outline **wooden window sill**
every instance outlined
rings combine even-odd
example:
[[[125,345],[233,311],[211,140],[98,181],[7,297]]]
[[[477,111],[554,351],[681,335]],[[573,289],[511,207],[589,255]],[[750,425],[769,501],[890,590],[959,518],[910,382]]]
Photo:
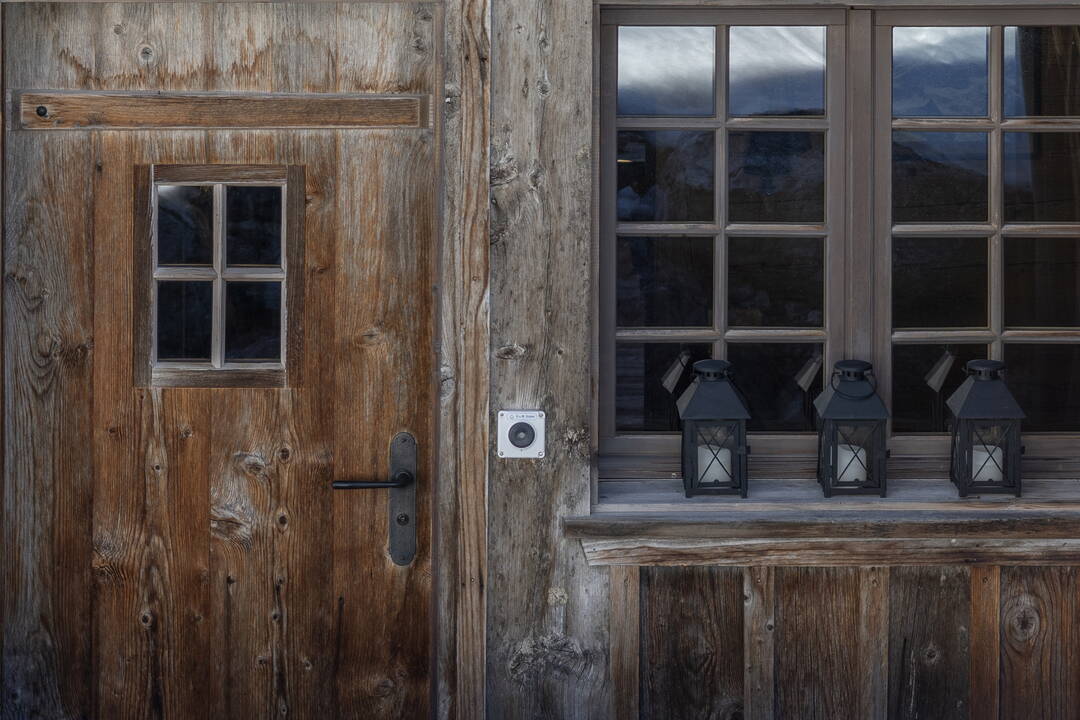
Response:
[[[605,480],[599,483],[599,496],[592,515],[564,519],[564,531],[568,537],[579,539],[590,565],[868,566],[957,564],[1080,565],[1080,480],[1024,480],[1024,496],[990,495],[961,499],[947,480],[890,479],[888,497],[848,496],[825,499],[815,481],[751,479],[749,498],[706,497],[684,498],[680,480],[653,479],[645,480]]]

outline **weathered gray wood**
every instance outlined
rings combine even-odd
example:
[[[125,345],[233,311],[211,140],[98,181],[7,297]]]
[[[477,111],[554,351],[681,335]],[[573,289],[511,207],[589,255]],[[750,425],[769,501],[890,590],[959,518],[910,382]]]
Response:
[[[640,568],[634,566],[613,566],[610,571],[611,603],[609,618],[610,656],[610,667],[613,701],[613,717],[617,720],[638,720],[640,713],[640,668],[642,640],[641,599],[642,593]]]
[[[967,719],[970,715],[969,691],[971,596],[970,573],[964,568],[921,568],[901,567],[891,569],[889,581],[888,667],[889,717],[914,719],[927,717]]]
[[[858,637],[859,665],[859,716],[868,720],[883,720],[889,716],[888,705],[888,695],[890,664],[889,650],[890,568],[882,566],[868,566],[859,568],[859,598],[860,611]]]
[[[607,663],[608,573],[588,567],[576,544],[561,537],[560,517],[589,512],[590,340],[588,265],[591,254],[591,6],[562,0],[542,0],[530,3],[496,3],[492,5],[491,312],[491,408],[539,408],[547,411],[547,455],[540,461],[491,461],[488,500],[487,708],[489,716],[508,719],[546,717],[574,718],[604,717],[612,708]]]
[[[487,0],[454,0],[443,4],[444,46],[440,128],[445,172],[442,185],[442,274],[439,290],[441,325],[439,484],[436,501],[440,520],[436,542],[436,605],[439,616],[436,667],[436,715],[441,719],[483,718],[485,707],[486,500],[488,467],[489,375],[488,149],[490,142],[490,8]]]
[[[1015,539],[1001,540],[973,538],[836,538],[667,540],[651,538],[622,538],[610,540],[581,540],[589,565],[718,565],[751,566],[774,565],[801,566],[942,565],[1000,562],[1019,565],[1080,565],[1080,539],[1051,539],[1047,540]]]
[[[776,613],[775,570],[771,567],[750,567],[743,570],[744,620],[744,717],[748,720],[772,720],[775,711],[776,665],[775,623]]]
[[[736,568],[649,568],[641,572],[641,715],[647,718],[733,720],[743,716],[743,572]]]

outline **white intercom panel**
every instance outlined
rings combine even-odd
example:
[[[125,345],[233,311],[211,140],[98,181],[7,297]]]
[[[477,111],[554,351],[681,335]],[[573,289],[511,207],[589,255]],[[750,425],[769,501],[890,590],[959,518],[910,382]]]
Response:
[[[505,410],[498,413],[498,434],[497,449],[499,458],[543,458],[545,454],[545,415],[543,411],[527,410]]]

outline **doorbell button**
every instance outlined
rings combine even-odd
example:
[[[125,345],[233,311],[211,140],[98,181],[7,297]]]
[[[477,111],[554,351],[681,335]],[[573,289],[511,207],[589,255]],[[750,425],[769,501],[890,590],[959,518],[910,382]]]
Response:
[[[511,442],[515,447],[522,448],[527,448],[532,444],[535,438],[535,432],[532,426],[526,422],[519,422],[510,427],[509,436]]]
[[[543,458],[545,454],[545,415],[542,411],[507,410],[498,412],[498,431],[497,450],[499,458]]]

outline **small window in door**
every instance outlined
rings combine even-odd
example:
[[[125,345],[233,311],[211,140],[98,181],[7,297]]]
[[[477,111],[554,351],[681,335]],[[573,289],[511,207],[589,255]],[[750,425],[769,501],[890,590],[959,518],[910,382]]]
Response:
[[[288,321],[291,303],[300,297],[290,290],[289,257],[297,258],[290,229],[300,235],[296,219],[289,217],[289,207],[302,207],[302,201],[289,203],[290,193],[302,192],[302,173],[289,173],[290,168],[275,166],[155,166],[149,183],[146,236],[135,239],[147,252],[145,298],[146,331],[140,341],[146,346],[142,365],[149,370],[149,384],[176,386],[283,386],[290,347]],[[299,180],[300,188],[290,187]]]

